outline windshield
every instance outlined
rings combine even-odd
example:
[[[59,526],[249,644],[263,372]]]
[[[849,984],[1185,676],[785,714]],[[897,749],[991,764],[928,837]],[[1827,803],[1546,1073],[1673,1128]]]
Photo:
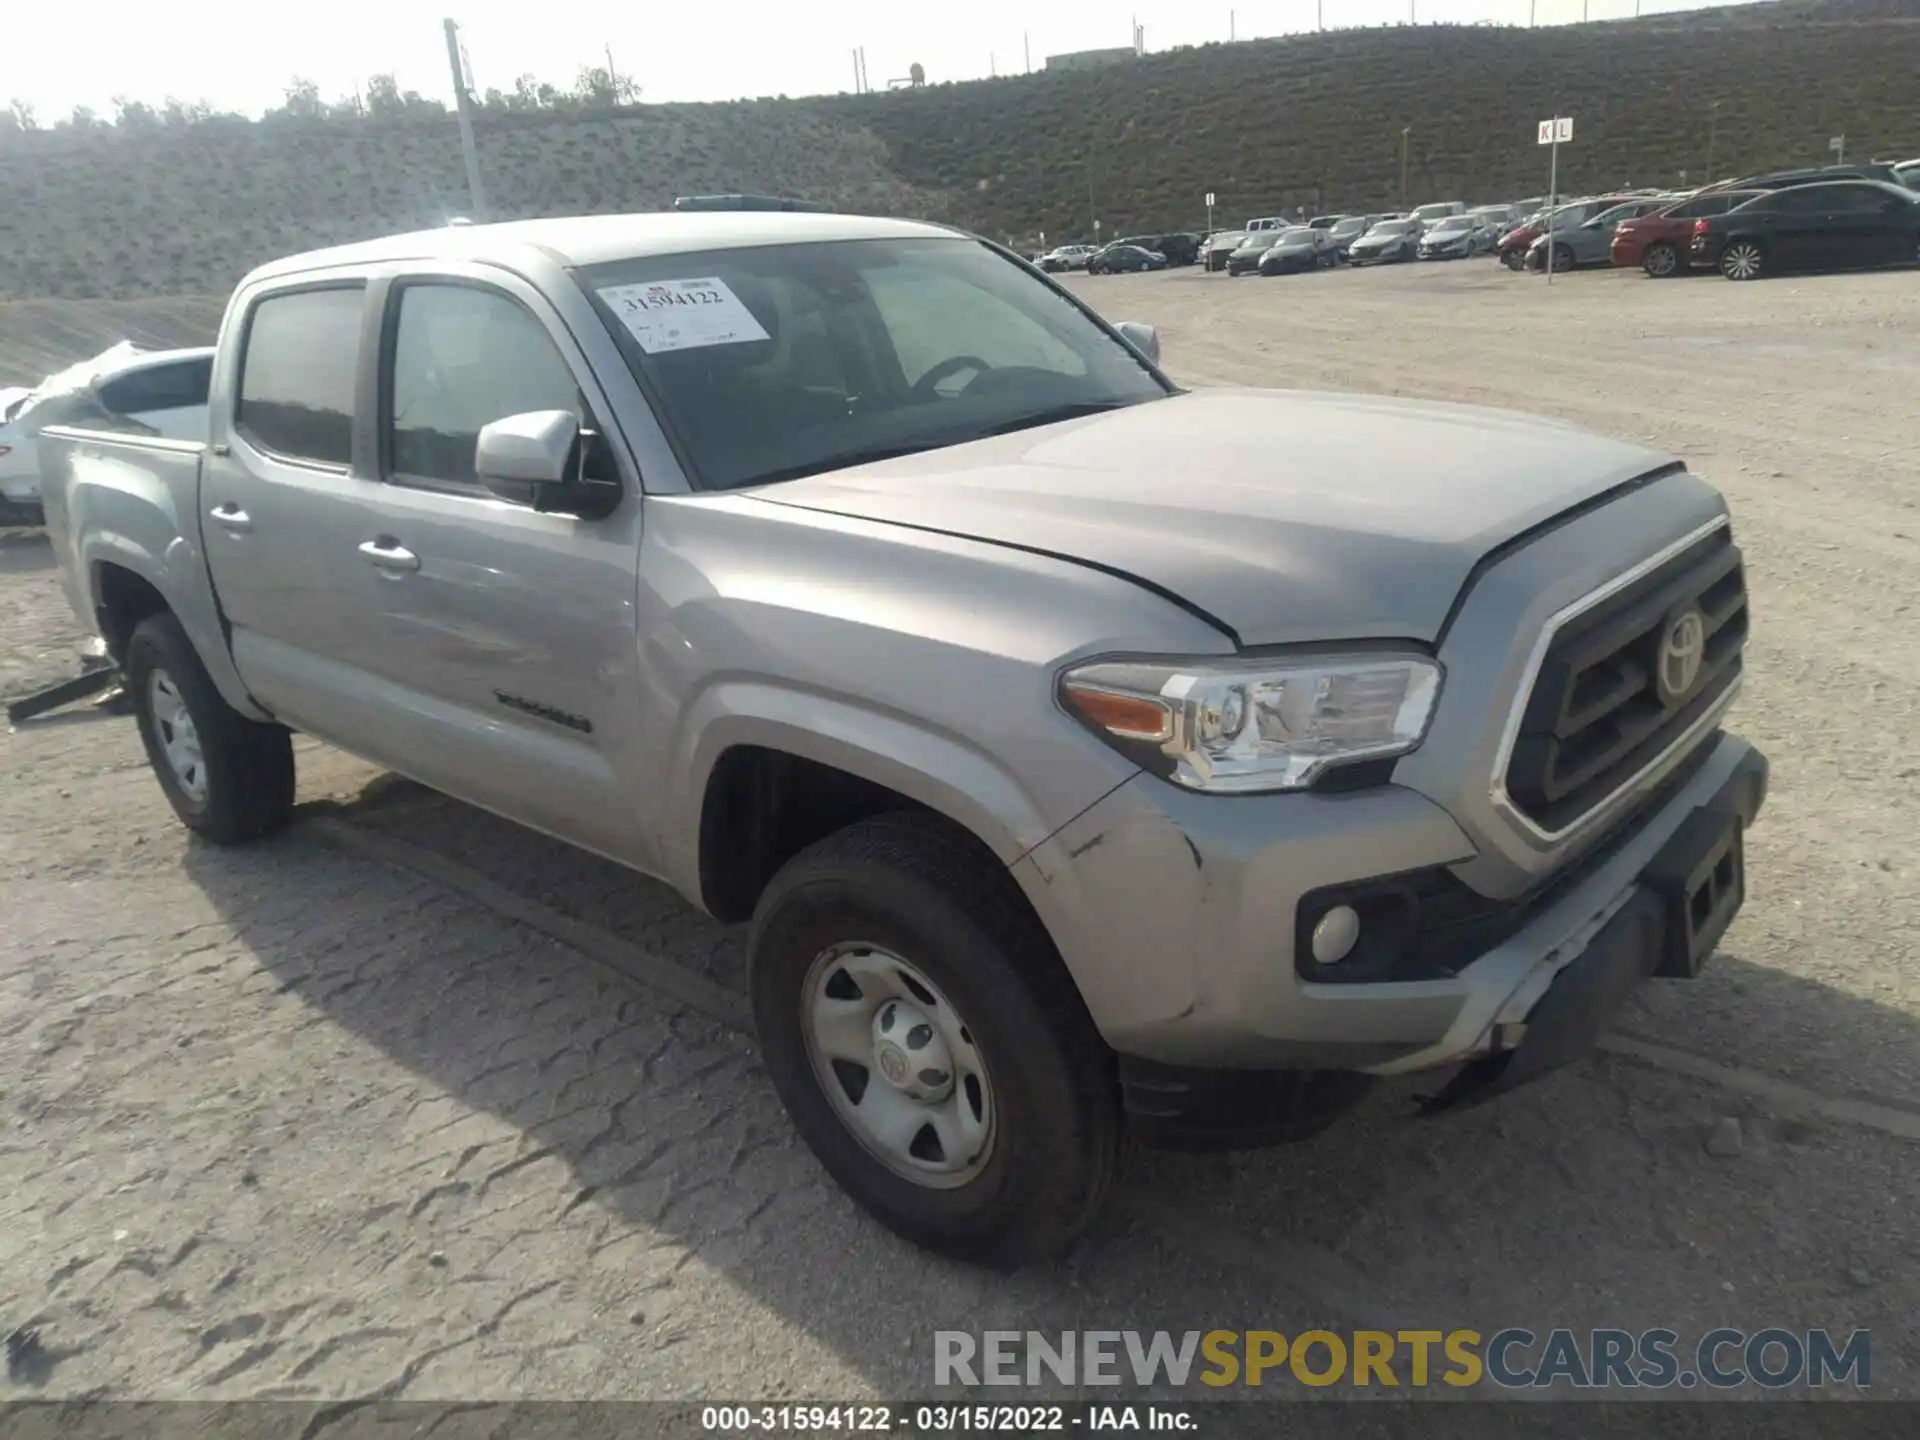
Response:
[[[1375,236],[1389,237],[1407,234],[1415,228],[1415,222],[1408,220],[1392,220],[1376,224],[1368,234]]]
[[[1412,213],[1414,218],[1422,220],[1430,220],[1445,217],[1452,214],[1451,206],[1444,204],[1433,204],[1416,208]]]
[[[637,378],[649,392],[700,489],[733,489],[964,442],[1058,419],[1158,399],[1170,392],[1133,351],[1030,269],[1011,263],[976,241],[942,238],[852,241],[687,253],[613,262],[575,272]]]
[[[1475,229],[1475,222],[1465,217],[1449,217],[1432,226],[1429,233],[1434,235],[1438,235]]]
[[[1263,249],[1272,246],[1278,239],[1282,232],[1275,230],[1264,230],[1249,234],[1245,238],[1240,248],[1251,249]]]
[[[1283,233],[1276,244],[1284,248],[1310,248],[1313,244],[1317,232],[1310,229],[1298,229]]]
[[[1340,238],[1346,238],[1356,236],[1365,233],[1369,226],[1365,219],[1342,221],[1335,225],[1330,232],[1333,237]]]
[[[1627,202],[1602,211],[1588,222],[1596,227],[1601,227],[1634,217],[1643,213],[1647,207],[1641,202]]]

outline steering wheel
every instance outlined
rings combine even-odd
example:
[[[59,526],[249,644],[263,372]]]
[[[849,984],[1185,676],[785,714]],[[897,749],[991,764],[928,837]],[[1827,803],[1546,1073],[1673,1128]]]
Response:
[[[984,373],[994,368],[978,357],[970,355],[952,356],[938,363],[922,375],[911,388],[910,397],[917,402],[923,402],[934,398],[938,384],[951,377],[969,370]]]

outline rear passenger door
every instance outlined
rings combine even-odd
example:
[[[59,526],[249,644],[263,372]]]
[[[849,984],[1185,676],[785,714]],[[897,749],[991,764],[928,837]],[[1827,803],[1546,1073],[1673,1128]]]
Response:
[[[232,398],[211,414],[207,455],[200,492],[200,534],[238,672],[254,698],[290,725],[365,754],[378,737],[380,718],[347,659],[368,628],[380,595],[352,551],[362,517],[381,489],[359,424],[368,282],[357,276],[256,289],[238,301],[244,308],[237,343],[221,348],[215,392]]]
[[[430,785],[617,859],[644,861],[639,798],[622,772],[620,746],[630,744],[638,711],[635,605],[642,508],[636,479],[604,438],[585,447],[588,475],[624,490],[613,512],[597,520],[538,511],[491,495],[474,476],[475,446],[483,425],[516,413],[566,408],[596,433],[611,411],[565,325],[533,287],[497,271],[453,268],[398,276],[379,300],[378,461],[382,479],[347,546],[379,600],[349,657],[383,698],[385,760]]]

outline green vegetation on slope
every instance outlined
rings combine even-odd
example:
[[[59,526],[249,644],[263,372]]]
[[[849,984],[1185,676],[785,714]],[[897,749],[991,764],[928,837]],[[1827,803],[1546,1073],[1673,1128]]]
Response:
[[[1920,25],[1910,0],[1828,0],[1553,29],[1398,27],[1186,49],[1084,74],[1049,74],[821,99],[484,114],[476,126],[491,206],[501,216],[655,209],[679,193],[737,190],[800,194],[848,209],[945,219],[1020,242],[1087,237],[1096,214],[1106,235],[1202,224],[1204,192],[1217,192],[1222,223],[1286,209],[1379,209],[1400,205],[1403,131],[1408,199],[1504,199],[1545,189],[1545,153],[1533,142],[1537,119],[1574,115],[1577,139],[1561,153],[1563,190],[1702,181],[1715,174],[1828,159],[1828,137],[1845,133],[1850,157],[1920,156]],[[456,129],[450,116],[402,109],[398,114],[10,134],[0,146],[0,295],[119,296],[223,291],[253,264],[294,250],[438,223],[469,209]]]

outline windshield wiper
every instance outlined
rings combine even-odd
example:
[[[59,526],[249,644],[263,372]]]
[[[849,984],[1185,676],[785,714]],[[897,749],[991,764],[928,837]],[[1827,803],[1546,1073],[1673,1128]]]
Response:
[[[980,436],[1004,435],[1022,430],[1108,412],[1144,403],[1142,399],[1112,401],[1091,401],[1071,402],[1023,415],[987,428],[979,432]]]
[[[742,483],[742,488],[802,478],[816,474],[904,457],[951,445],[973,437],[964,435],[932,438],[909,443],[877,446],[840,452],[814,460],[779,468],[759,474]]]

